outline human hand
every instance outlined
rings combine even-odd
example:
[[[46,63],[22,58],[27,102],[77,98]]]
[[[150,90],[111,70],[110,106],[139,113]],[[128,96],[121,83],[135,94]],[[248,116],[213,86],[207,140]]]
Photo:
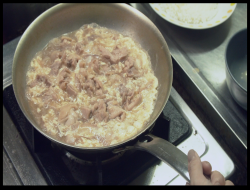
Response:
[[[217,171],[212,171],[212,167],[210,163],[206,161],[201,162],[201,161],[197,153],[192,149],[188,152],[188,168],[190,179],[190,184],[188,182],[187,185],[234,185],[230,180],[225,180],[224,176],[219,172]]]

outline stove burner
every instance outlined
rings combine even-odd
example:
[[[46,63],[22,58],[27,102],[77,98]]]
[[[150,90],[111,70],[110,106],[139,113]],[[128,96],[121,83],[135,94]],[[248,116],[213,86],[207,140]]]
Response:
[[[96,164],[95,162],[83,160],[75,156],[69,152],[65,152],[67,153],[65,155],[70,159],[78,163],[92,166],[92,165]],[[101,160],[101,164],[104,165],[112,163],[116,161],[122,156],[123,156],[124,152],[119,152],[121,153],[116,154],[112,157],[105,160]]]
[[[92,158],[91,158],[92,160],[89,159],[89,155],[82,153],[71,152],[59,146],[54,143],[51,143],[52,148],[61,155],[64,156],[65,156],[70,160],[79,164],[89,166],[95,166],[97,163],[96,159],[98,158],[100,161],[101,165],[105,166],[106,165],[114,164],[116,162],[124,155],[125,151],[114,154],[111,153],[106,156],[104,158],[100,158],[103,156],[102,155],[98,154]]]

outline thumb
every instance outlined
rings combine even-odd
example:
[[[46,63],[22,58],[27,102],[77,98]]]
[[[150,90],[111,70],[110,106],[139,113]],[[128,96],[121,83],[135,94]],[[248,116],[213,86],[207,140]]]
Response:
[[[204,181],[206,179],[204,175],[203,174],[202,164],[200,159],[197,153],[192,149],[188,152],[188,168],[190,179],[190,184],[195,185],[197,185]]]

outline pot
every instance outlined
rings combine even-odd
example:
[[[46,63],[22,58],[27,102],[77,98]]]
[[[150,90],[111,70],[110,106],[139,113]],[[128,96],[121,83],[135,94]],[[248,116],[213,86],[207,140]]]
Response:
[[[188,165],[188,160],[187,155],[165,140],[146,133],[159,116],[163,109],[169,97],[172,84],[173,72],[171,57],[166,41],[155,25],[144,15],[140,12],[126,4],[59,4],[46,11],[33,21],[24,33],[19,42],[16,49],[13,62],[12,74],[13,88],[18,103],[23,113],[29,121],[41,134],[72,152],[85,153],[95,155],[113,151],[114,150],[136,142],[132,147],[133,148],[149,152],[171,166],[182,176],[189,182]],[[159,83],[158,94],[154,109],[149,121],[142,130],[128,140],[112,145],[104,147],[79,147],[66,144],[54,138],[40,129],[33,116],[29,107],[25,93],[26,85],[26,74],[29,65],[36,52],[41,51],[51,39],[61,35],[78,29],[85,24],[91,23],[96,23],[101,26],[116,30],[124,35],[129,36],[141,45],[143,49],[147,50],[152,62],[152,67]],[[144,137],[144,141],[137,141],[138,137]]]
[[[247,110],[247,29],[243,29],[235,34],[230,40],[227,46],[226,51],[225,57],[226,61],[226,80],[228,88],[233,98],[243,109]]]

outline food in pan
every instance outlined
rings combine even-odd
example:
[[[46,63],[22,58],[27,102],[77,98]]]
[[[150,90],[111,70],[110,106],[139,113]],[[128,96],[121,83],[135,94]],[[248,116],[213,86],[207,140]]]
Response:
[[[153,111],[157,93],[158,81],[152,69],[149,55],[131,38],[113,30],[93,24],[83,25],[79,30],[74,31],[53,39],[47,44],[45,48],[38,52],[31,61],[27,74],[27,79],[26,94],[32,113],[41,129],[55,138],[67,144],[84,147],[101,147],[115,144],[128,139],[143,129]]]

